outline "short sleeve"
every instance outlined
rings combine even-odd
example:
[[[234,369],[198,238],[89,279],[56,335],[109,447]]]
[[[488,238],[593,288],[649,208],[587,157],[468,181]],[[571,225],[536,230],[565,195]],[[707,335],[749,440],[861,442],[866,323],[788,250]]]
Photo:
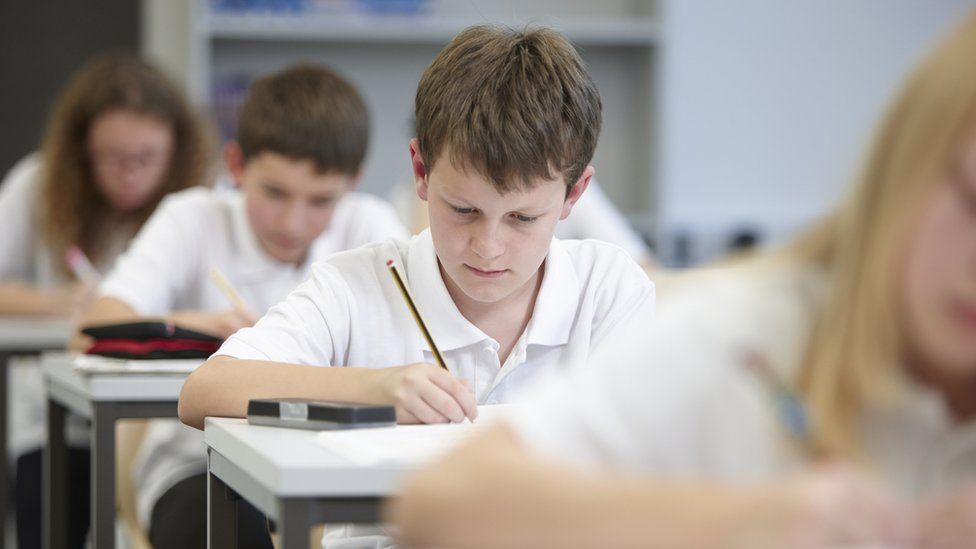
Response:
[[[403,239],[408,238],[408,232],[405,228],[392,205],[380,198],[362,193],[351,193],[344,198],[343,211],[334,222],[331,230],[342,230],[344,235],[342,249],[349,249],[372,243],[386,241],[392,238]]]
[[[272,307],[264,317],[253,327],[242,329],[228,339],[216,353],[240,359],[263,360],[275,362],[326,366],[342,363],[348,344],[352,315],[350,309],[353,305],[348,285],[337,268],[326,262],[314,264],[312,276],[289,294],[283,301]]]
[[[598,243],[600,248],[606,250],[599,254],[602,258],[599,264],[594,266],[593,276],[598,278],[595,314],[594,327],[591,337],[595,348],[619,327],[627,325],[633,319],[638,317],[649,319],[653,316],[656,306],[656,289],[646,272],[630,257],[614,246]]]

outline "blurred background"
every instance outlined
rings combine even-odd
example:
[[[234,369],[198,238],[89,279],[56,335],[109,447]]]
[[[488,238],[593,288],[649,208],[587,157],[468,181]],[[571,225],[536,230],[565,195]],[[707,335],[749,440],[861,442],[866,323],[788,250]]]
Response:
[[[234,135],[234,111],[252,77],[303,59],[326,63],[354,81],[366,97],[372,114],[372,139],[362,189],[385,197],[410,175],[407,148],[415,87],[424,68],[457,31],[470,24],[549,25],[564,31],[580,50],[603,94],[604,126],[594,164],[607,195],[653,246],[664,266],[688,266],[718,257],[732,245],[779,242],[829,209],[858,166],[865,143],[897,83],[933,40],[974,4],[971,0],[830,0],[783,2],[776,0],[278,0],[48,0],[44,2],[6,0],[0,4],[0,62],[4,77],[0,117],[0,171],[37,147],[50,106],[71,72],[92,54],[106,49],[131,48],[158,62],[214,121],[224,138]]]

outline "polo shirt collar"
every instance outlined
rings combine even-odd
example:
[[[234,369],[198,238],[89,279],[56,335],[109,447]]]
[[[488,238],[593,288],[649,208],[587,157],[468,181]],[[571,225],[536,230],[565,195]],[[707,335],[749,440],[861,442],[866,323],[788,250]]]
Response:
[[[418,309],[435,343],[441,351],[455,350],[481,342],[489,338],[486,334],[476,327],[461,314],[449,293],[441,276],[439,265],[429,228],[412,238],[408,247],[406,271],[407,284]],[[431,351],[425,340],[422,344],[426,350]]]
[[[549,252],[545,261],[546,266],[542,283],[535,302],[533,314],[527,329],[526,344],[531,345],[557,346],[567,344],[576,318],[580,297],[580,283],[572,260],[562,241],[554,238],[551,242]]]
[[[485,341],[490,338],[461,314],[449,293],[442,277],[429,228],[413,238],[409,246],[406,271],[411,293],[423,318],[436,344],[441,351],[457,349]],[[569,254],[560,240],[553,239],[546,260],[546,266],[541,287],[537,296],[532,317],[527,327],[526,344],[556,346],[568,343],[575,319],[580,298],[579,281]],[[429,350],[425,341],[424,348]]]

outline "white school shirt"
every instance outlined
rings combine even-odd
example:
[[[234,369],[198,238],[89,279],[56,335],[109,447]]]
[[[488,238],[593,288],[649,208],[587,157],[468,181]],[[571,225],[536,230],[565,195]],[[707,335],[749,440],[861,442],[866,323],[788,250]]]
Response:
[[[620,248],[598,241],[552,241],[547,257],[544,275],[530,322],[504,364],[499,364],[498,343],[462,316],[442,280],[429,229],[407,241],[395,240],[337,254],[313,267],[313,275],[251,328],[238,331],[216,353],[237,358],[323,366],[353,366],[379,368],[434,360],[388,271],[387,260],[394,260],[405,276],[417,306],[450,370],[456,377],[469,380],[480,405],[509,402],[512,392],[540,374],[585,363],[592,349],[623,321],[642,310],[653,309],[654,287],[646,275]]]
[[[783,379],[794,379],[811,332],[812,316],[824,297],[827,283],[822,272],[782,266],[759,269],[739,269],[686,284],[660,303],[655,318],[636,322],[610,340],[593,358],[593,365],[526,392],[525,410],[512,426],[527,446],[550,457],[586,466],[607,467],[640,473],[693,475],[739,481],[764,480],[795,470],[803,461],[798,446],[791,441],[766,386],[744,365],[747,350],[762,353]],[[955,425],[942,398],[931,390],[903,378],[904,393],[896,399],[872,405],[862,418],[860,431],[867,455],[881,476],[906,500],[936,494],[976,479],[976,424]]]
[[[307,277],[312,264],[336,252],[406,233],[391,207],[380,199],[362,193],[348,193],[339,200],[329,227],[313,244],[304,263],[297,266],[276,261],[265,253],[251,227],[245,209],[245,197],[235,190],[193,189],[172,194],[164,200],[100,287],[100,295],[120,299],[142,315],[163,315],[179,309],[222,311],[233,306],[208,276],[211,268],[219,269],[254,312],[260,314],[279,301]],[[138,512],[143,524],[148,525],[152,509],[159,497],[179,481],[206,470],[205,447],[201,433],[174,420],[152,420],[134,464],[133,474],[138,493]]]
[[[217,353],[237,358],[325,366],[352,366],[380,368],[435,360],[389,274],[386,264],[391,258],[397,263],[451,374],[469,381],[479,404],[501,404],[513,401],[513,395],[532,380],[549,373],[584,365],[592,350],[615,329],[637,314],[650,314],[654,306],[654,286],[637,264],[621,248],[598,241],[552,241],[546,260],[544,275],[530,322],[504,364],[500,364],[497,343],[461,315],[442,280],[429,228],[408,242],[393,241],[338,254],[314,267],[313,276],[251,328],[243,329],[225,342]],[[322,545],[328,549],[343,547],[387,547],[391,542],[379,528],[361,525],[331,525],[327,530]]]
[[[32,153],[19,161],[9,170],[0,187],[0,217],[3,221],[3,234],[0,240],[0,281],[19,281],[50,288],[69,283],[72,279],[55,267],[56,263],[43,239],[39,216],[42,183],[41,179],[42,163],[39,153]],[[94,266],[101,272],[106,272],[125,248],[132,235],[123,230],[114,234],[103,255]]]
[[[46,288],[53,288],[70,282],[69,277],[54,266],[56,262],[43,238],[39,215],[42,182],[41,177],[42,163],[40,154],[32,153],[19,161],[9,170],[0,187],[0,217],[3,221],[3,232],[0,236],[0,281],[19,281]],[[10,409],[8,455],[14,457],[43,445],[46,439],[46,407],[42,375],[35,358],[23,357],[10,371]],[[96,269],[103,273],[107,271],[128,243],[132,235],[124,230],[113,233],[102,256],[95,264]],[[69,416],[68,439],[73,446],[88,445],[87,426],[83,420]]]

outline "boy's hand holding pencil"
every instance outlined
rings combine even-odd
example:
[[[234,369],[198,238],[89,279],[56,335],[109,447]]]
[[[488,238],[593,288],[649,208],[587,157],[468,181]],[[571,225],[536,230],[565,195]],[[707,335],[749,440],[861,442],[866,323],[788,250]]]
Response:
[[[393,260],[388,260],[387,267],[410,313],[431,350],[437,365],[422,363],[377,370],[380,379],[377,385],[380,392],[379,401],[395,405],[398,423],[433,423],[460,422],[467,418],[474,420],[477,416],[477,402],[469,385],[451,374],[409,291]]]
[[[475,420],[478,413],[477,404],[474,394],[466,384],[445,370],[429,363],[416,363],[403,366],[372,370],[377,379],[372,385],[377,392],[375,400],[379,403],[390,404],[396,408],[397,423],[459,423],[466,419]]]

